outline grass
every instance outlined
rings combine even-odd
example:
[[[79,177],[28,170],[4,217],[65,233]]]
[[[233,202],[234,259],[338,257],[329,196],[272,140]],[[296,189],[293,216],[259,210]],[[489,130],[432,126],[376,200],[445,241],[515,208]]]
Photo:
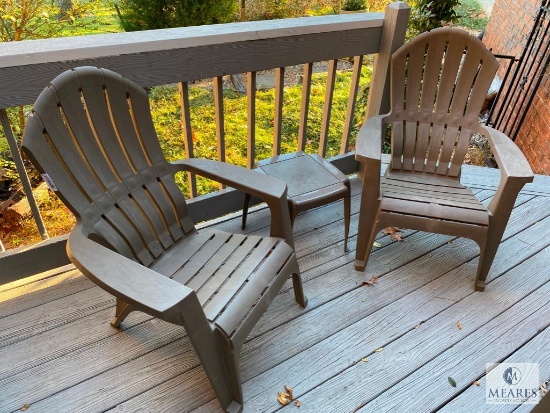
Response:
[[[455,10],[459,19],[455,22],[455,25],[463,27],[474,32],[481,32],[487,25],[488,19],[482,6],[477,0],[462,0],[456,10]]]
[[[186,157],[181,130],[181,115],[178,92],[176,86],[164,86],[151,89],[150,95],[152,114],[161,145],[167,159],[174,160]],[[190,88],[190,108],[195,157],[214,159],[218,158],[212,88],[195,86]],[[233,164],[245,166],[247,153],[247,97],[232,90],[224,90],[225,141],[226,161]],[[275,94],[274,89],[257,91],[256,98],[256,125],[255,148],[257,161],[272,156],[274,109]],[[338,72],[333,100],[331,123],[328,136],[327,157],[335,155],[339,152],[351,77],[351,72]],[[285,87],[284,95],[281,151],[285,153],[297,150],[297,140],[302,89],[301,85]],[[323,106],[325,95],[326,74],[321,73],[313,75],[310,100],[310,110],[306,138],[306,152],[314,152],[318,149]],[[370,77],[370,67],[363,67],[361,90],[356,112],[356,119],[361,119],[366,107],[366,90]],[[203,194],[217,190],[217,184],[199,178],[197,185],[199,194]],[[353,129],[350,145],[354,146],[358,123]],[[188,183],[181,181],[180,185],[186,194],[188,191]]]

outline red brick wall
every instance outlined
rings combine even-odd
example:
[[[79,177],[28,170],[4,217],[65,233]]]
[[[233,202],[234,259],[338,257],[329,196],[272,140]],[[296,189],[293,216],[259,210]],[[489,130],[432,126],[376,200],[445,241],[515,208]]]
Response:
[[[496,0],[493,7],[490,18],[483,40],[486,45],[496,54],[514,55],[519,57],[526,42],[541,2],[541,0]],[[515,141],[526,156],[534,172],[540,174],[550,175],[550,70],[547,70]]]

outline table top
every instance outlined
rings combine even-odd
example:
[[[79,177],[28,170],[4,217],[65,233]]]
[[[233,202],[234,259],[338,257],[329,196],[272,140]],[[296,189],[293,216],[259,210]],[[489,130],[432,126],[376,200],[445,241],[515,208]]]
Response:
[[[258,163],[258,168],[266,174],[272,176],[282,179],[287,182],[288,188],[288,192],[287,196],[290,198],[300,195],[306,194],[333,185],[345,185],[340,180],[320,163],[310,155],[297,153],[296,156],[287,157],[283,156],[271,159]]]

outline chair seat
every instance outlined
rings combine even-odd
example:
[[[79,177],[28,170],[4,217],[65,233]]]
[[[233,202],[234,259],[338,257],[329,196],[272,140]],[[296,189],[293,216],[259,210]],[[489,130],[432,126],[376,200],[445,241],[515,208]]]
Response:
[[[264,311],[266,307],[256,308],[265,294],[273,287],[278,291],[287,278],[280,280],[278,276],[293,253],[292,249],[280,238],[233,234],[215,230],[205,230],[180,241],[164,254],[160,260],[152,265],[152,269],[195,290],[200,303],[208,320],[216,324],[228,336],[232,336],[242,325],[248,314],[256,310]],[[226,311],[230,306],[232,311]]]
[[[470,190],[462,185],[457,181],[433,176],[417,175],[409,173],[390,173],[388,176],[381,178],[381,189],[383,197],[381,211],[389,213],[403,214],[478,225],[488,226],[489,220],[487,209],[473,194]]]

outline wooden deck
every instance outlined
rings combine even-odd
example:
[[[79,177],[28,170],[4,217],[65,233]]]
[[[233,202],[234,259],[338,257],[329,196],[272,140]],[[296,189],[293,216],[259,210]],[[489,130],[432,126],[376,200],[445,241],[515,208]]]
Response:
[[[359,181],[353,180],[352,216],[349,252],[343,253],[343,209],[339,203],[312,210],[297,217],[295,226],[296,246],[309,304],[306,310],[295,304],[290,284],[286,285],[250,336],[241,357],[246,412],[387,412],[423,412],[441,409],[445,412],[529,411],[532,406],[485,405],[484,363],[506,361],[540,363],[540,382],[550,377],[550,177],[539,176],[519,196],[483,293],[474,292],[473,282],[479,251],[474,241],[406,230],[401,243],[380,234],[366,273],[355,272],[353,263],[357,223]],[[70,265],[0,287],[0,412],[14,412],[28,406],[27,412],[220,412],[220,407],[183,329],[138,313],[131,314],[120,331],[109,326],[115,300],[93,284]],[[494,193],[499,171],[466,166],[463,181],[470,183],[480,199],[487,203]],[[267,234],[268,211],[261,209],[249,215],[247,231]],[[290,385],[302,406],[280,406],[276,394]],[[239,232],[239,216],[214,223],[217,228]],[[374,286],[361,285],[374,274],[379,278]],[[456,380],[457,387],[450,386],[449,376]]]

